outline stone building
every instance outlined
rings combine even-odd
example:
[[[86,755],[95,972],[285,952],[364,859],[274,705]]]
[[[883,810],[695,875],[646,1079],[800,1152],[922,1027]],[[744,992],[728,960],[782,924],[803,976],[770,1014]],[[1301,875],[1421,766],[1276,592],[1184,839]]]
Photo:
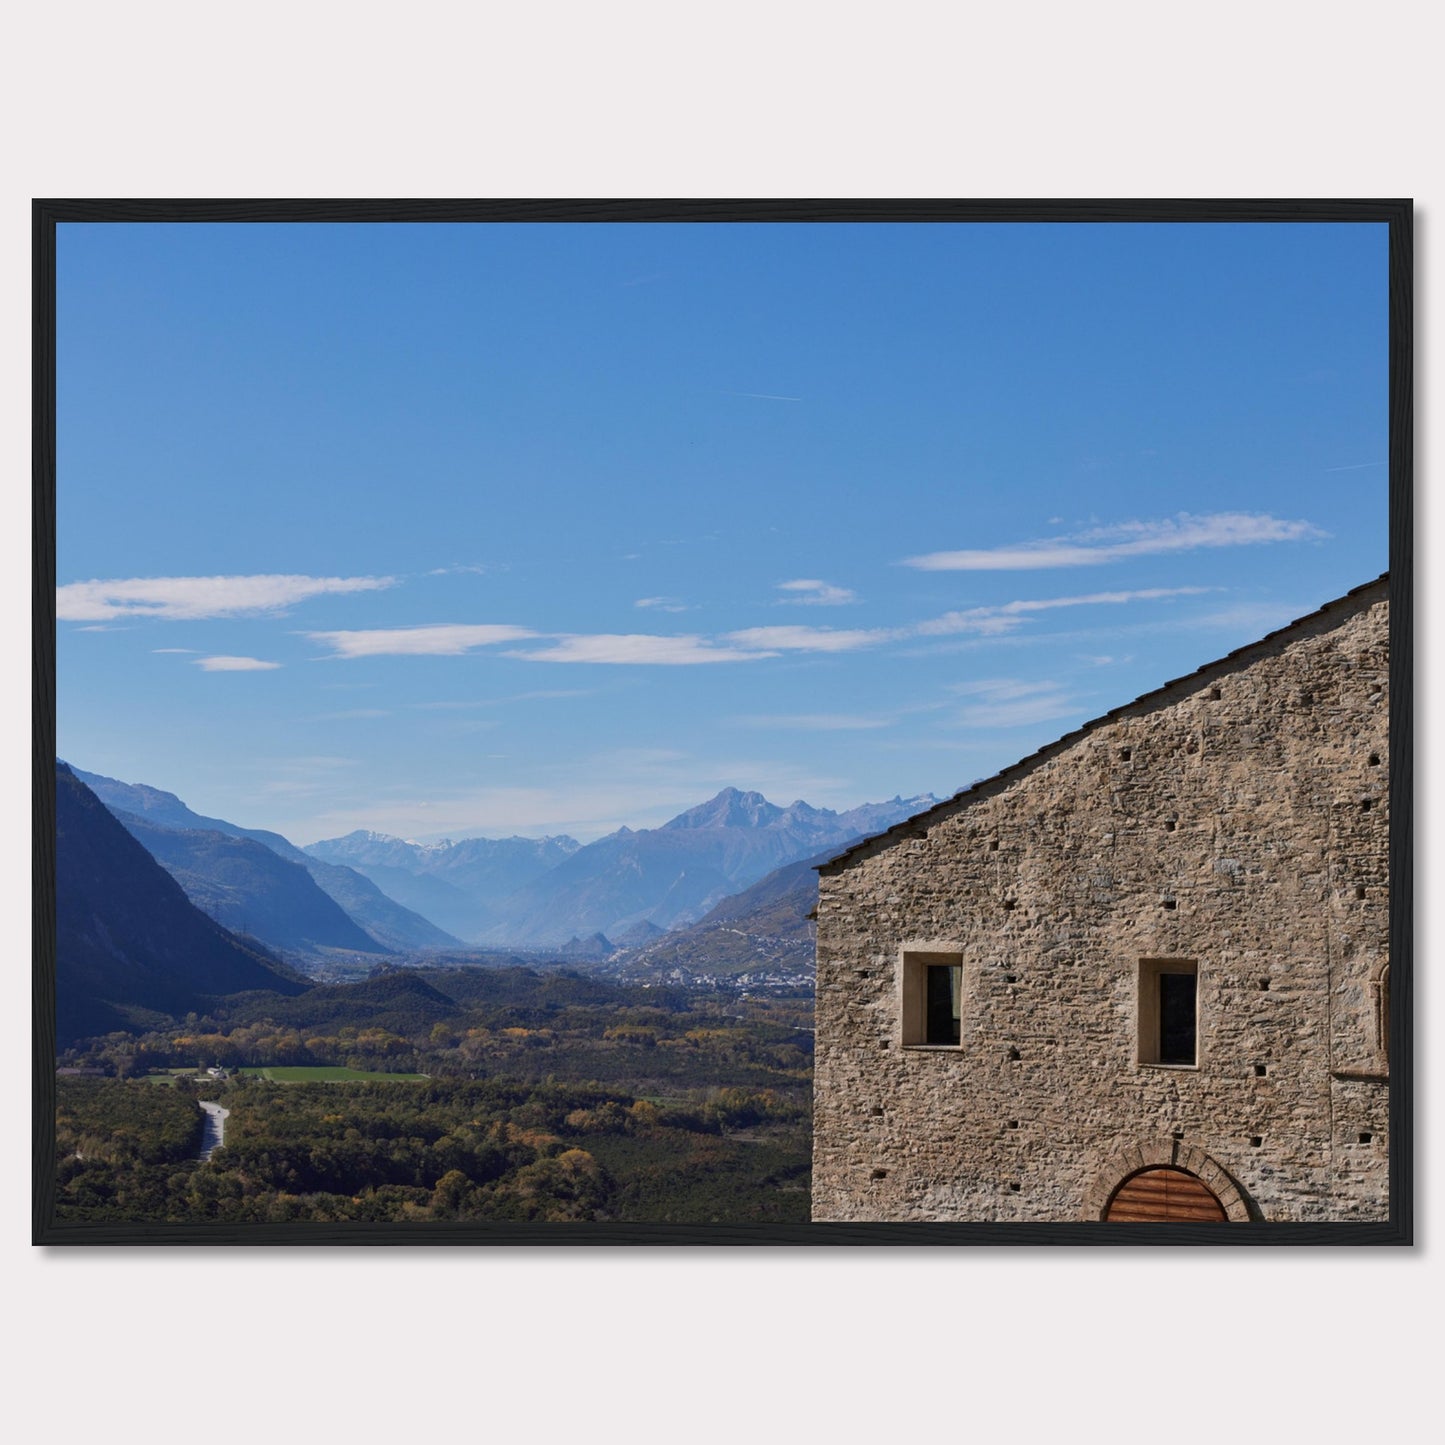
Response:
[[[818,912],[813,1218],[818,1221],[1375,1220],[1387,1219],[1388,889],[1388,602],[1384,576],[1259,641],[1101,717],[1011,767],[821,866]]]

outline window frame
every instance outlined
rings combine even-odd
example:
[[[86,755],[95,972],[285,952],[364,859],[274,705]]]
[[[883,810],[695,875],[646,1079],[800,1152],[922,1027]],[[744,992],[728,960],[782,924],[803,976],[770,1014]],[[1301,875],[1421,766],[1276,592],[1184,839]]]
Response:
[[[897,1012],[900,1046],[909,1051],[961,1052],[963,1045],[963,1025],[967,1010],[967,974],[961,949],[944,944],[904,945],[899,955]],[[959,1038],[957,1043],[928,1042],[928,970],[931,966],[957,969],[958,976]]]
[[[1198,1071],[1201,1066],[1203,1032],[1200,1005],[1201,994],[1200,985],[1201,970],[1198,960],[1175,958],[1140,958],[1136,972],[1135,1061],[1137,1067],[1181,1071]],[[1193,1061],[1189,1063],[1166,1061],[1161,1058],[1161,992],[1159,980],[1162,975],[1186,975],[1194,978],[1194,1042]]]

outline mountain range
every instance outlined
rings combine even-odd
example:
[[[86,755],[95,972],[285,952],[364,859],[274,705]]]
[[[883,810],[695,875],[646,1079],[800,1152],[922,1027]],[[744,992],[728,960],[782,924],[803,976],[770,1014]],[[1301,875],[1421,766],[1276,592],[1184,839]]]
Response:
[[[497,926],[503,904],[512,893],[556,867],[583,847],[571,837],[473,839],[425,845],[362,829],[344,836],[307,845],[305,852],[311,859],[352,869],[370,879],[387,894],[460,938],[479,941]]]
[[[56,763],[56,940],[57,1036],[61,1043],[146,1021],[149,1015],[177,1016],[205,1009],[215,997],[259,989],[294,996],[309,985],[255,940],[236,937],[192,904],[182,889],[68,767]]]
[[[583,847],[570,838],[486,840],[421,844],[363,831],[309,845],[305,851],[314,858],[349,865],[398,898],[403,892],[419,906],[427,889],[452,902],[444,916],[471,942],[486,946],[557,947],[598,934],[615,943],[639,930],[669,930],[698,920],[716,905],[779,868],[826,850],[835,850],[935,804],[932,795],[865,805],[842,813],[796,801],[782,808],[757,793],[728,788],[655,829],[622,829]],[[452,890],[442,896],[438,882]]]
[[[195,813],[173,794],[142,784],[129,784],[73,767],[72,774],[85,784],[181,883],[192,901],[223,924],[244,929],[282,952],[307,954],[339,949],[378,954],[457,946],[460,941],[421,915],[401,905],[359,872],[312,857],[275,832],[243,828],[228,821]],[[278,870],[273,858],[290,866]]]
[[[364,830],[298,848],[281,835],[198,814],[169,792],[67,768],[212,920],[255,939],[313,977],[398,955],[467,948],[543,950],[587,968],[620,966],[654,977],[677,973],[722,976],[761,971],[791,976],[810,967],[812,932],[806,918],[816,896],[815,862],[932,805],[932,795],[865,805],[840,813],[798,800],[782,808],[760,794],[728,788],[654,829],[622,829],[585,846],[568,837],[487,839],[422,843]]]

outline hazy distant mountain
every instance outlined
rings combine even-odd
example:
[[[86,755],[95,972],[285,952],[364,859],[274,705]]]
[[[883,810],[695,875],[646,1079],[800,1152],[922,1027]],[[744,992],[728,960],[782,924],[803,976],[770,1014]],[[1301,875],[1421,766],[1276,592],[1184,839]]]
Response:
[[[303,865],[289,861],[254,839],[212,831],[162,827],[131,814],[115,811],[119,821],[182,886],[193,903],[225,927],[245,933],[280,951],[313,952],[329,948],[380,954],[390,952],[362,929],[330,896],[323,892]]]
[[[715,905],[778,868],[884,828],[936,803],[932,796],[869,805],[841,814],[798,801],[782,809],[759,794],[730,788],[656,829],[634,831],[626,828],[582,848],[502,901],[485,941],[498,944],[550,946],[598,932],[615,939],[643,920],[665,929],[696,920]]]
[[[815,928],[809,916],[816,906],[818,887],[816,867],[840,850],[836,844],[825,851],[772,872],[748,888],[723,900],[699,921],[634,946],[634,950],[618,960],[618,971],[630,977],[669,977],[680,970],[684,975],[731,978],[750,973],[797,976],[810,975],[815,967]],[[619,938],[620,945],[631,941]]]
[[[581,845],[569,837],[478,839],[422,844],[363,829],[344,836],[312,843],[304,851],[314,859],[347,866],[368,877],[390,895],[462,938],[480,939],[497,923],[497,906],[512,893],[547,872],[578,851]]]
[[[205,1009],[214,997],[261,989],[288,995],[302,992],[308,985],[257,943],[237,938],[193,905],[177,883],[64,763],[56,762],[56,862],[57,1026],[59,1043],[124,1026],[153,1013],[174,1016]]]
[[[311,857],[278,833],[241,827],[225,820],[196,814],[173,794],[141,784],[129,784],[74,768],[74,775],[87,785],[111,811],[133,815],[141,822],[173,830],[217,833],[262,844],[278,857],[303,867],[323,894],[328,895],[373,942],[368,945],[348,944],[343,947],[366,947],[371,951],[410,950],[458,946],[460,940],[383,892],[375,883],[355,870]],[[288,931],[302,936],[315,924],[297,921]],[[226,879],[212,879],[222,885]]]

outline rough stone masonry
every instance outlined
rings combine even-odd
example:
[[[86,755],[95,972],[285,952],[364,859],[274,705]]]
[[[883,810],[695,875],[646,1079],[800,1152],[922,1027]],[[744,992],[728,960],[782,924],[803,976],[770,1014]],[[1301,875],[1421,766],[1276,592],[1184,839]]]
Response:
[[[1074,1221],[1104,1219],[1124,1181],[1162,1165],[1201,1181],[1229,1220],[1327,1221],[1387,1219],[1388,779],[1388,607],[1383,577],[1258,642],[1103,717],[1009,769],[822,866],[818,915],[813,1219],[836,1220]],[[1192,1063],[1160,1063],[1152,1023],[1159,970],[1183,972],[1196,995]],[[930,963],[959,981],[957,1042],[917,1042],[906,1020]]]

